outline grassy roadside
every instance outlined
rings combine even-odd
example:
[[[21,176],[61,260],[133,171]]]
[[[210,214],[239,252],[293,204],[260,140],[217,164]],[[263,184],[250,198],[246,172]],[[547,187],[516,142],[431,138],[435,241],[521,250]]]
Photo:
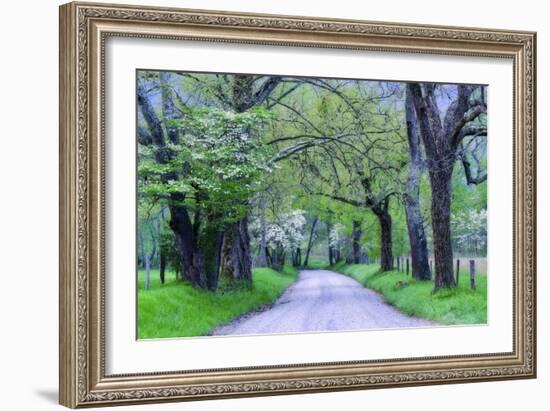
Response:
[[[257,309],[264,305],[273,303],[297,278],[298,273],[294,268],[286,266],[283,272],[277,272],[268,268],[258,268],[253,271],[253,281],[254,285],[252,289],[241,289],[213,292],[195,289],[189,285],[175,278],[174,273],[168,273],[167,280],[164,285],[160,283],[158,271],[152,270],[151,275],[151,285],[149,290],[145,290],[145,272],[138,272],[138,338],[142,339],[199,336],[208,335],[216,326],[227,323],[240,315]]]
[[[406,314],[423,318],[447,325],[468,324],[487,324],[487,275],[481,274],[476,276],[476,290],[470,290],[469,285],[469,274],[465,271],[460,272],[458,288],[450,290],[443,290],[436,293],[432,293],[434,286],[433,281],[417,281],[403,273],[395,271],[380,273],[378,265],[348,265],[341,263],[330,268],[333,270],[352,277],[365,286],[381,293],[387,301]]]

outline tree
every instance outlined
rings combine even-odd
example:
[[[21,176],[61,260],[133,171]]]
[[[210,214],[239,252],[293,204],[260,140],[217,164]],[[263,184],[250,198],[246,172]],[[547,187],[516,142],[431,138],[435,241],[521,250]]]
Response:
[[[158,211],[149,208],[137,214],[140,228],[138,231],[139,251],[139,259],[143,268],[145,269],[145,289],[150,289],[151,271],[153,264],[153,262],[158,254],[160,254],[159,238],[161,214],[162,210]]]
[[[456,85],[456,96],[450,103],[443,118],[436,94],[436,85],[425,83],[409,83],[406,90],[411,94],[427,159],[427,164],[432,191],[431,208],[435,266],[435,290],[456,286],[453,271],[453,258],[450,221],[451,211],[452,175],[460,144],[466,136],[477,136],[486,135],[486,128],[481,124],[473,124],[487,109],[484,99],[483,88],[479,86],[463,85]]]
[[[361,242],[362,230],[360,221],[354,219],[352,223],[352,260],[353,264],[357,264],[361,263],[361,259],[362,251]]]
[[[424,163],[419,132],[413,100],[410,90],[407,90],[405,103],[406,111],[407,135],[410,161],[409,164],[409,170],[404,198],[410,248],[412,275],[419,280],[427,280],[431,279],[431,273],[429,263],[427,243],[424,227],[424,223],[420,208],[420,180],[424,167]]]
[[[268,225],[267,234],[267,240],[268,244],[271,249],[271,266],[274,270],[281,271],[285,263],[287,253],[291,253],[298,248],[303,240],[303,229],[306,221],[302,210],[294,210],[286,214],[282,214],[278,220]]]
[[[252,260],[250,248],[250,240],[248,232],[248,216],[246,211],[242,217],[231,224],[226,230],[224,234],[223,257],[223,267],[224,275],[232,278],[237,281],[242,280],[249,282],[252,280]],[[280,81],[280,77],[266,77],[262,83],[260,77],[247,75],[233,75],[232,80],[231,95],[226,94],[224,98],[228,101],[233,110],[238,113],[244,113],[261,104],[265,101],[278,85]],[[250,129],[246,129],[241,130],[245,133],[249,133]],[[255,88],[256,83],[261,83],[260,88]],[[242,204],[247,204],[245,199]]]
[[[470,253],[470,255],[477,255],[481,251],[486,251],[487,241],[487,211],[484,209],[479,210],[471,209],[462,211],[456,215],[451,215],[451,223],[453,230],[455,240],[459,249],[466,253]]]
[[[309,259],[313,243],[314,236],[316,232],[316,230],[317,224],[319,219],[317,215],[315,215],[312,220],[311,223],[309,236],[306,250],[306,254],[303,263],[303,267],[307,267],[309,263]]]
[[[231,271],[230,277],[251,281],[251,270],[246,212],[248,198],[260,188],[262,176],[270,171],[268,160],[272,151],[256,136],[269,119],[267,112],[259,108],[243,113],[237,113],[212,107],[175,107],[172,97],[175,93],[169,84],[159,76],[161,90],[167,90],[161,93],[163,112],[163,125],[159,120],[142,83],[138,84],[138,100],[149,131],[154,130],[159,135],[144,141],[139,170],[143,180],[142,193],[168,202],[171,214],[171,226],[176,235],[176,245],[183,263],[182,272],[193,285],[213,289],[217,287],[221,260],[222,244],[230,244],[228,253],[230,263],[223,268]],[[146,161],[148,148],[150,152],[151,161]],[[191,218],[189,210],[194,210]],[[164,137],[165,131],[169,141]]]
[[[337,223],[330,226],[328,238],[329,246],[329,254],[332,258],[331,265],[336,263],[341,260],[341,247],[344,240],[343,231],[344,227],[341,223]]]
[[[173,101],[167,79],[166,73],[160,73],[158,79],[161,90],[162,107],[164,123],[159,117],[149,98],[146,81],[138,81],[137,88],[137,99],[139,108],[146,125],[145,127],[138,127],[138,142],[144,147],[150,147],[149,153],[158,165],[168,165],[176,155],[175,151],[169,146],[168,141],[175,144],[179,143],[179,135],[165,125],[173,107]],[[198,248],[196,237],[187,208],[183,204],[187,194],[173,190],[169,192],[167,201],[171,217],[170,226],[174,233],[176,249],[180,259],[181,271],[189,282],[194,286],[205,287],[206,283],[204,271],[204,258]],[[177,172],[173,171],[168,173],[162,173],[161,180],[163,184],[177,179]]]
[[[235,282],[252,283],[252,244],[254,248],[254,264],[281,269],[286,261],[296,265],[309,263],[318,241],[328,245],[329,260],[332,264],[343,256],[351,263],[363,262],[366,249],[371,256],[380,256],[382,272],[393,269],[393,256],[411,252],[413,275],[418,279],[429,279],[428,258],[429,235],[433,233],[437,269],[440,273],[444,236],[451,237],[435,208],[443,211],[447,200],[449,215],[454,215],[453,229],[464,228],[460,205],[473,204],[475,200],[466,200],[472,193],[477,196],[475,211],[483,210],[486,148],[483,137],[486,133],[482,116],[473,112],[476,106],[484,105],[484,90],[478,86],[437,86],[369,81],[246,75],[155,72],[140,71],[137,86],[138,108],[138,202],[140,208],[166,208],[168,224],[157,230],[160,237],[157,254],[150,264],[159,264],[162,281],[167,266],[173,266],[173,254],[177,256],[179,271],[193,286],[215,290],[221,274]],[[291,218],[295,210],[305,210],[299,238],[291,234],[284,218]],[[452,240],[464,250],[465,241]],[[457,162],[461,164],[454,174],[452,165]],[[435,278],[439,288],[445,280]],[[459,187],[450,197],[451,186]]]
[[[317,91],[320,95],[319,101],[311,108],[291,108],[292,112],[297,113],[302,138],[328,140],[327,142],[310,150],[304,150],[298,156],[301,162],[301,171],[305,189],[313,195],[322,196],[341,203],[370,210],[375,214],[380,225],[381,271],[387,271],[393,269],[392,238],[392,218],[389,211],[391,198],[397,194],[398,176],[405,163],[404,156],[404,141],[399,132],[399,119],[389,101],[386,106],[383,102],[395,94],[376,84],[368,86],[360,82],[335,81],[322,83],[324,94]],[[333,252],[329,250],[329,260],[333,260],[332,256]]]
[[[389,271],[393,269],[392,231],[392,218],[389,209],[391,195],[395,194],[393,191],[383,196],[376,195],[372,190],[370,178],[365,177],[362,181],[362,184],[365,191],[365,206],[371,209],[378,219],[380,226],[381,239],[380,241],[381,271]]]

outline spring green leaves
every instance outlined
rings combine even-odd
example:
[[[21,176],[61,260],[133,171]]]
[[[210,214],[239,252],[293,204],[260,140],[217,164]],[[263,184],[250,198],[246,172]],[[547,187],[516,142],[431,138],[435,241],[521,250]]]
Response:
[[[166,147],[175,155],[164,165],[155,161],[155,150],[167,149],[150,146],[139,146],[140,159],[138,171],[140,178],[140,191],[143,195],[154,198],[161,198],[172,193],[196,196],[199,192],[201,205],[210,210],[214,209],[226,217],[226,222],[238,220],[244,211],[246,200],[260,189],[263,178],[271,172],[273,167],[269,160],[274,150],[262,142],[261,136],[269,122],[273,119],[273,114],[261,107],[256,107],[244,113],[239,113],[214,107],[202,106],[188,109],[183,119],[169,119],[168,127],[175,128],[180,131],[180,144],[170,144]]]

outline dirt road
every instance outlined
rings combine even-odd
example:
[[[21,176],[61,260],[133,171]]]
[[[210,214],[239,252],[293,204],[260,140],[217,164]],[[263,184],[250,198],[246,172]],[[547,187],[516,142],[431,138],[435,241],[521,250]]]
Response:
[[[302,270],[296,283],[289,287],[270,309],[262,312],[250,313],[228,324],[217,328],[212,335],[228,335],[261,334],[345,330],[359,330],[389,328],[430,326],[434,324],[426,320],[407,316],[388,304],[380,294],[364,287],[352,278],[335,272],[324,270]]]

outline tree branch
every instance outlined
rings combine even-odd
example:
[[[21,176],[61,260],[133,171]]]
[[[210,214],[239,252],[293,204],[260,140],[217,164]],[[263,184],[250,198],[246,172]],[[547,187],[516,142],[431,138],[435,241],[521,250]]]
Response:
[[[477,137],[482,137],[480,136],[486,137],[487,135],[487,128],[478,126],[468,125],[470,126],[464,126],[461,130],[458,145],[462,140],[462,139],[468,136]]]
[[[464,157],[463,156],[462,162],[467,182],[467,184],[472,185],[477,185],[487,180],[487,173],[480,174],[478,170],[478,174],[475,178],[472,174],[470,162]]]
[[[160,119],[158,118],[152,105],[146,94],[145,87],[143,82],[138,82],[137,89],[137,96],[138,104],[151,133],[152,143],[162,148],[165,144],[164,139],[164,135]]]
[[[362,207],[363,206],[360,201],[350,199],[340,196],[336,195],[332,195],[320,192],[310,193],[313,195],[321,196],[335,200],[346,204],[358,207]]]
[[[299,143],[293,146],[283,148],[272,158],[267,163],[272,163],[280,161],[287,158],[308,148],[330,142],[333,140],[328,139],[319,140],[304,142]]]
[[[230,98],[222,92],[207,84],[201,79],[189,73],[181,72],[175,72],[175,74],[184,77],[188,77],[192,79],[196,82],[207,88],[224,106],[228,107],[232,104]]]
[[[471,108],[457,121],[452,130],[450,134],[450,143],[452,148],[456,148],[462,139],[466,135],[462,135],[461,131],[466,124],[474,120],[487,110],[487,106],[483,104],[479,104]]]
[[[271,100],[271,103],[267,105],[267,109],[271,109],[272,108],[276,105],[280,103],[283,99],[289,95],[297,89],[303,84],[302,82],[298,82],[293,86],[276,98],[274,98],[270,96],[267,97],[268,100]]]
[[[263,103],[270,95],[275,89],[278,85],[281,82],[282,78],[277,76],[273,76],[268,78],[261,86],[254,95],[254,105],[258,105]]]
[[[429,88],[424,87],[424,89],[426,96],[423,96],[423,90],[420,83],[409,83],[407,86],[407,90],[411,95],[416,115],[418,125],[426,153],[428,158],[437,158],[438,152],[437,153],[436,135],[437,131],[434,128],[440,129],[440,123],[434,123],[433,125],[431,120],[434,116],[432,112],[435,108],[428,104],[428,96]]]

